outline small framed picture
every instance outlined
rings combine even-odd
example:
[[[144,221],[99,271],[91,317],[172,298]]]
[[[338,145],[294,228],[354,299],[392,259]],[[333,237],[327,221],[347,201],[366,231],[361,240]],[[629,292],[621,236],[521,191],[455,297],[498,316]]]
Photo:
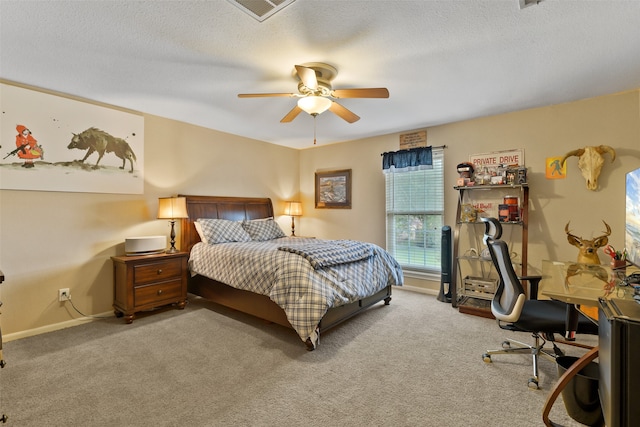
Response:
[[[343,170],[320,172],[315,172],[315,208],[351,208],[351,169]]]

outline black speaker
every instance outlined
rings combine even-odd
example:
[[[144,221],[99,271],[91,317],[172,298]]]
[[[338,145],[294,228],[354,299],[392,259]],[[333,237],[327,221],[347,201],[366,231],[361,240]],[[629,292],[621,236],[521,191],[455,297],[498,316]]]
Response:
[[[451,226],[445,226],[442,228],[441,243],[441,279],[440,290],[437,299],[438,301],[450,303],[452,298],[451,291],[452,257]],[[447,285],[447,291],[445,294],[445,285]]]

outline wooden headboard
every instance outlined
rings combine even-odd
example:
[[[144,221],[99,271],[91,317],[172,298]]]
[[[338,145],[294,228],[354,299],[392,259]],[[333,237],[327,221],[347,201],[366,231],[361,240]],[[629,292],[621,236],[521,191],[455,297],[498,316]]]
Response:
[[[270,198],[230,197],[208,196],[178,195],[186,198],[187,210],[189,218],[181,220],[180,250],[190,252],[192,247],[201,240],[195,228],[194,223],[197,219],[202,218],[227,219],[237,221],[274,217],[273,205]]]

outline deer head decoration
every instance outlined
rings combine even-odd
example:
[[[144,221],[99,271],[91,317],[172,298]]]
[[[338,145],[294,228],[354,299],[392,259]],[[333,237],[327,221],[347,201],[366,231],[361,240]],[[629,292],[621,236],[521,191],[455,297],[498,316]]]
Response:
[[[615,150],[609,146],[601,145],[596,147],[592,146],[588,146],[584,148],[574,150],[569,152],[563,156],[561,163],[563,167],[568,157],[575,156],[579,157],[578,166],[581,171],[586,183],[588,189],[594,191],[598,188],[598,180],[604,161],[603,155],[607,153],[611,155],[611,163],[615,160],[616,154]]]
[[[606,228],[606,230],[603,235],[590,240],[584,239],[582,237],[578,237],[572,234],[569,229],[569,222],[565,227],[565,231],[567,235],[568,242],[572,245],[578,247],[579,251],[577,262],[584,264],[600,264],[600,260],[597,251],[601,247],[607,245],[608,241],[608,237],[611,233],[611,228],[607,223],[603,221]]]

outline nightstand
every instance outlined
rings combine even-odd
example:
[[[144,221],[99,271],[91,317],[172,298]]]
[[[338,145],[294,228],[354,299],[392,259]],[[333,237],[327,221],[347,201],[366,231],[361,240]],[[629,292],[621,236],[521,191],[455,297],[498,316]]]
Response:
[[[181,309],[185,307],[187,299],[187,287],[188,269],[187,265],[188,253],[184,252],[170,254],[166,253],[154,255],[134,256],[117,256],[111,257],[114,269],[114,310],[117,317],[124,317],[126,323],[132,323],[136,312],[144,311],[171,304],[176,304],[177,308]]]

